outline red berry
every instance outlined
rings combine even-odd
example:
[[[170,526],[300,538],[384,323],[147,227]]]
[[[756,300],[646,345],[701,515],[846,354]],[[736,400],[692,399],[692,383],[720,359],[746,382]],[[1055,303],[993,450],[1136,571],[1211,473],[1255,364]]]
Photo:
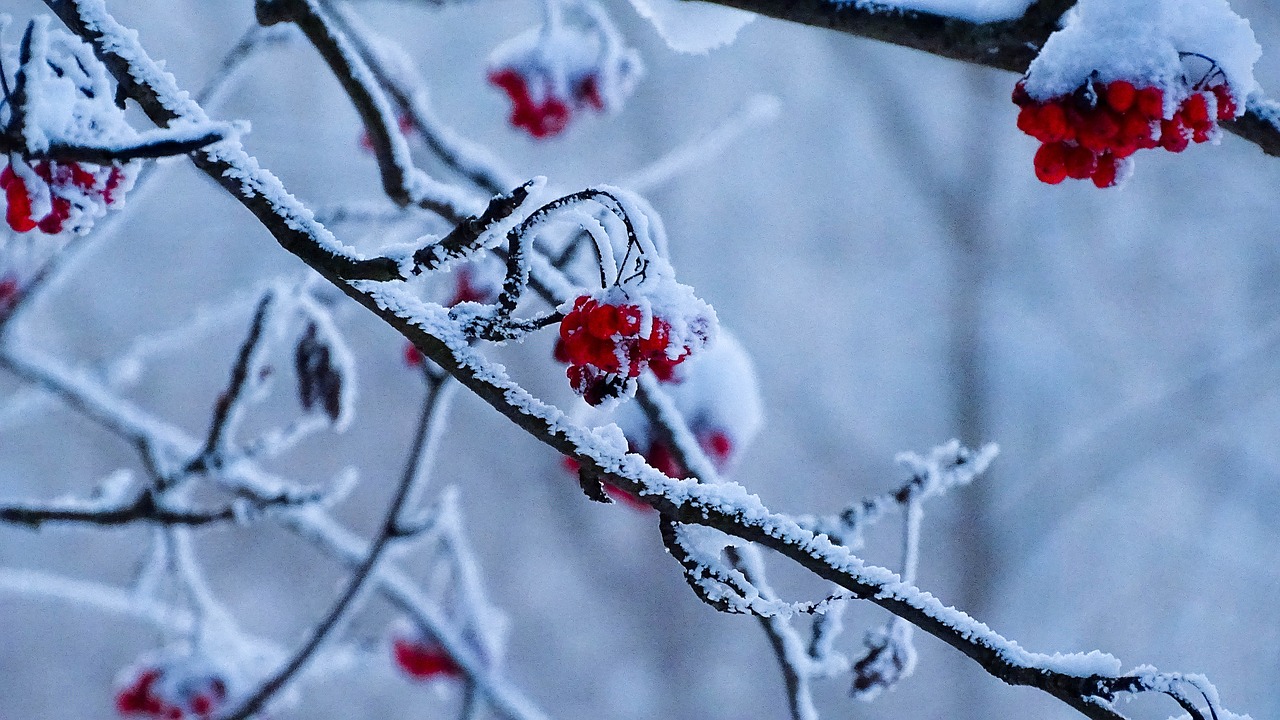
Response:
[[[582,105],[590,107],[597,111],[603,111],[605,107],[603,99],[600,93],[598,78],[594,75],[589,75],[578,83],[574,91],[574,98]]]
[[[78,163],[70,163],[71,182],[85,191],[93,189],[96,183],[96,177],[91,173],[86,170]]]
[[[1146,87],[1137,91],[1136,98],[1136,105],[1139,109],[1141,113],[1150,119],[1162,119],[1164,114],[1164,104],[1163,91],[1157,87]]]
[[[656,469],[671,478],[680,479],[687,477],[687,473],[678,461],[670,448],[666,443],[655,441],[651,446],[648,453],[643,454],[647,462]]]
[[[594,405],[621,394],[630,378],[636,377],[648,366],[660,380],[672,380],[674,367],[682,362],[690,351],[686,346],[675,358],[667,357],[670,343],[670,324],[661,318],[652,318],[649,336],[639,337],[643,312],[636,305],[615,305],[597,302],[584,296],[575,300],[573,307],[561,321],[560,336],[554,351],[557,360],[570,364],[567,374],[573,389]]]
[[[1065,155],[1067,147],[1064,143],[1045,143],[1037,152],[1034,159],[1035,172],[1038,179],[1047,184],[1059,184],[1066,178]]]
[[[581,467],[579,462],[574,458],[567,456],[563,456],[561,460],[562,466],[569,472],[575,475],[579,473]]]
[[[1025,80],[1019,80],[1015,85],[1012,95],[1012,99],[1013,103],[1021,107],[1026,106],[1034,102],[1026,90],[1025,85]]]
[[[1066,149],[1064,156],[1064,165],[1067,176],[1076,179],[1085,179],[1092,176],[1097,167],[1097,155],[1088,148],[1081,146],[1073,146]]]
[[[557,134],[566,127],[570,118],[570,110],[563,101],[553,96],[546,97],[541,104],[535,103],[529,91],[525,78],[512,68],[506,68],[489,73],[489,82],[502,89],[507,93],[512,103],[512,111],[509,121],[512,126],[525,129],[534,137],[539,139]]]
[[[700,437],[700,444],[720,469],[726,464],[733,451],[733,444],[728,435],[719,430],[714,430],[704,436]]]
[[[1098,161],[1096,169],[1092,176],[1092,180],[1096,187],[1101,188],[1111,187],[1116,185],[1119,166],[1119,160],[1113,155],[1108,153],[1101,156]]]
[[[1122,143],[1131,143],[1139,147],[1154,147],[1155,145],[1152,121],[1139,111],[1133,109],[1122,118],[1119,134]]]
[[[1237,106],[1228,86],[1224,84],[1215,86],[1211,89],[1217,102],[1217,110],[1216,115],[1219,120],[1227,120],[1235,117],[1237,110]]]
[[[393,642],[393,653],[396,664],[408,675],[416,679],[426,679],[436,677],[460,677],[464,672],[441,645],[431,642],[417,642],[402,638],[396,638]]]
[[[71,211],[70,201],[61,196],[56,195],[52,196],[52,211],[38,222],[38,226],[42,232],[52,235],[62,232],[66,220],[70,217]]]
[[[608,339],[618,333],[621,323],[620,313],[616,306],[606,304],[600,305],[593,309],[587,319],[586,327],[589,333],[593,336],[600,339]]]
[[[650,358],[649,363],[649,368],[660,382],[671,382],[676,379],[676,366],[683,362],[688,353],[686,349],[686,352],[680,355],[677,359],[673,360],[664,355],[660,355]]]
[[[103,193],[104,202],[108,205],[114,204],[118,199],[115,194],[125,180],[125,176],[123,171],[120,167],[113,166],[107,179]]]
[[[1072,138],[1074,134],[1074,127],[1067,113],[1062,104],[1054,102],[1050,102],[1042,106],[1039,115],[1040,127],[1044,137],[1038,139],[1048,142],[1067,140]]]
[[[491,299],[492,293],[474,284],[471,270],[464,268],[457,273],[455,291],[454,295],[447,306],[452,307],[463,302],[473,302],[482,303]]]
[[[1017,117],[1017,126],[1019,130],[1032,137],[1043,141],[1045,138],[1041,136],[1044,135],[1040,117],[1041,106],[1033,103],[1022,106]]]
[[[657,512],[654,508],[637,496],[610,483],[604,483],[604,488],[609,497],[635,510],[640,511]]]
[[[28,232],[38,225],[32,215],[31,199],[28,193],[25,182],[19,177],[13,176],[5,188],[7,205],[6,218],[9,225],[15,232]]]
[[[1117,119],[1104,107],[1099,106],[1084,118],[1084,121],[1078,132],[1078,142],[1093,152],[1098,153],[1108,149],[1120,131],[1121,127]]]
[[[194,713],[198,715],[207,715],[213,710],[213,703],[212,698],[202,693],[194,696],[191,701],[191,708]]]
[[[417,368],[422,366],[425,361],[425,356],[412,342],[406,341],[403,352],[403,359],[407,367],[412,368]]]
[[[1186,149],[1190,142],[1191,133],[1179,114],[1175,114],[1172,119],[1162,120],[1161,129],[1160,146],[1173,153],[1179,153]]]
[[[639,332],[642,316],[641,308],[631,305],[627,305],[619,307],[619,333],[625,336],[629,336],[634,335]]]
[[[1107,85],[1105,91],[1106,104],[1119,113],[1126,113],[1134,104],[1137,92],[1133,84],[1124,80],[1117,80]]]
[[[1206,94],[1197,92],[1192,94],[1183,102],[1181,111],[1186,123],[1194,128],[1210,122],[1210,112]]]

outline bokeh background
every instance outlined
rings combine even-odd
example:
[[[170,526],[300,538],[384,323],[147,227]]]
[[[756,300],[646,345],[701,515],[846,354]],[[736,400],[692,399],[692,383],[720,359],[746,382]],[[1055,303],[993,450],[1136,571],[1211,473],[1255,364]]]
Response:
[[[987,478],[927,507],[920,585],[1036,651],[1111,651],[1125,663],[1207,673],[1232,709],[1261,718],[1280,716],[1280,540],[1280,352],[1279,163],[1234,136],[1181,154],[1142,153],[1126,187],[1100,192],[1087,182],[1045,187],[1032,174],[1034,141],[1016,131],[1012,76],[829,32],[759,18],[731,45],[703,55],[675,54],[626,2],[606,5],[649,69],[621,115],[577,121],[562,138],[538,143],[506,126],[507,100],[484,81],[485,56],[498,43],[540,22],[537,2],[485,0],[452,7],[362,1],[359,12],[410,51],[426,79],[438,114],[523,176],[543,175],[567,190],[625,177],[675,146],[707,133],[760,92],[780,99],[779,119],[749,131],[717,157],[645,193],[666,221],[676,267],[753,354],[767,410],[767,425],[734,474],[776,511],[827,512],[904,480],[892,457],[957,437],[970,444],[998,441],[1003,451]],[[513,680],[555,718],[758,720],[787,717],[781,677],[755,620],[718,614],[695,599],[660,545],[653,516],[587,502],[555,456],[473,397],[461,396],[443,447],[434,487],[457,484],[487,591],[510,620],[506,665]],[[231,197],[179,162],[161,185],[130,201],[130,224],[91,254],[25,318],[17,340],[78,364],[107,364],[140,336],[169,330],[272,277],[304,272]],[[357,147],[358,119],[312,48],[299,42],[258,55],[214,115],[252,121],[246,147],[312,207],[380,197],[375,166]],[[114,675],[160,640],[153,628],[75,605],[0,593],[0,718],[109,718]],[[352,465],[363,484],[336,513],[356,530],[372,531],[399,470],[422,390],[402,362],[399,338],[354,306],[338,314],[360,366],[356,422],[344,435],[319,435],[272,467],[295,478],[321,482]],[[345,573],[304,543],[269,525],[200,531],[198,548],[215,590],[248,630],[290,644],[326,609]],[[818,704],[828,718],[1073,718],[1072,711],[1036,691],[1006,687],[942,643],[920,636],[917,674],[872,704],[850,701],[844,679],[818,684]],[[0,413],[0,497],[81,495],[115,468],[138,468],[134,450],[54,402]],[[304,689],[298,705],[272,714],[282,719],[448,717],[457,689],[414,685],[395,674],[381,649],[392,611],[376,602],[354,623],[349,637],[371,649],[366,667]],[[137,0],[110,7],[187,88],[198,89],[253,16],[249,1]],[[224,382],[248,317],[150,361],[128,397],[198,435]],[[0,564],[122,584],[134,574],[148,537],[144,528],[102,531],[0,527]],[[572,403],[546,337],[495,352],[535,394]],[[1269,2],[1237,2],[1265,49],[1256,73],[1264,87],[1280,88],[1280,21]],[[843,645],[855,653],[863,629],[885,621],[877,609],[853,609]],[[868,560],[897,563],[896,529],[872,534]],[[345,227],[351,243],[391,240],[388,227]],[[1141,718],[1172,715],[1171,703],[1144,699],[1132,707]],[[5,0],[4,10],[23,20],[42,8],[30,0]],[[21,393],[16,379],[0,373],[0,409]]]

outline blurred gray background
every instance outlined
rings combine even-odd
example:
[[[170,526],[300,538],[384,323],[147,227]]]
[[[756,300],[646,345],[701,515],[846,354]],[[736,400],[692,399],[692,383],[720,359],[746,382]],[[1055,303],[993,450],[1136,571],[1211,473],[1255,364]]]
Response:
[[[649,70],[621,115],[577,121],[562,138],[537,143],[506,126],[507,100],[483,80],[486,54],[499,42],[539,22],[538,3],[487,0],[453,8],[367,1],[359,11],[414,55],[441,116],[526,176],[543,175],[567,190],[618,178],[716,125],[757,92],[781,98],[781,118],[742,137],[724,155],[646,194],[665,220],[677,269],[752,352],[767,406],[767,425],[735,476],[778,512],[827,512],[904,480],[892,456],[957,437],[970,445],[995,440],[1003,449],[989,477],[928,507],[920,585],[1037,652],[1107,650],[1126,663],[1207,673],[1230,708],[1261,718],[1280,716],[1280,545],[1275,514],[1280,507],[1280,243],[1280,163],[1234,137],[1181,154],[1140,152],[1135,176],[1123,189],[1099,191],[1086,181],[1046,187],[1031,172],[1035,141],[1016,131],[1012,76],[829,32],[760,18],[730,46],[699,57],[673,53],[626,2],[607,5]],[[487,590],[511,620],[507,664],[511,678],[555,718],[778,720],[787,716],[781,677],[755,620],[718,614],[695,599],[659,542],[653,517],[587,502],[550,452],[472,397],[459,397],[435,483],[458,485]],[[79,364],[109,361],[136,336],[180,325],[192,312],[269,277],[302,271],[235,201],[187,166],[131,207],[131,223],[28,316],[22,332],[32,345]],[[259,55],[216,116],[251,120],[247,149],[311,206],[379,197],[375,165],[357,149],[358,119],[312,48],[300,43]],[[158,641],[153,629],[77,606],[0,594],[0,718],[109,718],[114,674]],[[399,338],[355,308],[341,316],[360,369],[356,423],[342,436],[319,435],[273,467],[295,478],[319,481],[356,465],[364,482],[337,514],[360,532],[372,531],[399,470],[421,391],[402,363]],[[290,644],[326,609],[345,574],[296,538],[267,525],[200,531],[200,552],[217,592],[248,629]],[[1071,718],[1075,713],[1037,691],[1008,688],[942,643],[920,636],[917,675],[869,705],[847,699],[844,679],[817,685],[826,718]],[[56,405],[0,426],[0,497],[46,497],[85,492],[112,469],[137,466],[133,449]],[[109,4],[187,89],[198,89],[252,17],[249,1],[135,0]],[[0,563],[124,584],[134,572],[147,536],[142,528],[102,531],[0,527]],[[383,663],[308,689],[284,718],[448,718],[457,693],[407,683]],[[129,397],[198,435],[244,332],[242,324],[153,364]],[[534,393],[571,400],[545,337],[496,353]],[[1269,2],[1235,2],[1265,49],[1257,71],[1263,87],[1280,90],[1280,22]],[[350,634],[376,650],[392,612],[375,602]],[[897,563],[897,532],[891,526],[871,536],[870,562]],[[856,607],[842,645],[855,652],[864,628],[885,620],[878,610]],[[1167,717],[1172,703],[1143,699],[1132,708],[1139,717]],[[42,8],[30,0],[4,0],[4,10],[23,20]],[[0,374],[0,403],[20,385]]]

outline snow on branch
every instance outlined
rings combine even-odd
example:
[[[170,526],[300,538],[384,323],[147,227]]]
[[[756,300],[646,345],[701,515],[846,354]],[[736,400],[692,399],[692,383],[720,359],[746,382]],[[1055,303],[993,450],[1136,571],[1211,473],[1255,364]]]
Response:
[[[42,504],[27,501],[6,503],[0,501],[0,523],[18,524],[37,529],[46,524],[72,524],[114,526],[143,522],[164,525],[200,526],[221,523],[240,523],[246,518],[277,508],[294,507],[312,500],[285,496],[257,502],[239,498],[227,506],[210,509],[202,509],[171,507],[149,490],[144,490],[125,502],[105,502],[100,499],[50,501]]]
[[[32,159],[65,162],[82,162],[105,165],[118,161],[161,158],[187,154],[240,134],[244,130],[236,125],[228,123],[214,123],[209,126],[167,130],[156,130],[140,133],[129,142],[110,145],[78,145],[54,141],[42,149],[34,150],[28,148],[21,137],[12,132],[0,134],[0,153],[16,153]]]
[[[1032,3],[1020,17],[980,22],[954,15],[900,7],[898,3],[836,2],[829,0],[709,0],[715,3],[793,22],[825,28],[919,50],[944,57],[1021,74],[1025,73],[1058,24],[1061,17],[1076,4],[1076,0],[1038,0]],[[1267,155],[1280,157],[1280,124],[1271,101],[1259,94],[1248,98],[1243,116],[1221,123],[1222,128],[1258,146]]]

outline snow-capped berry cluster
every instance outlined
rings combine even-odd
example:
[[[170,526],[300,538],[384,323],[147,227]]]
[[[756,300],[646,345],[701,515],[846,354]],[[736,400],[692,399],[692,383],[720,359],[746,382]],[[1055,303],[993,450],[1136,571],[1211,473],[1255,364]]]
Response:
[[[224,707],[228,696],[227,680],[219,673],[184,662],[139,665],[116,695],[115,702],[118,713],[123,717],[139,717],[163,720],[208,720]]]
[[[422,680],[453,678],[461,677],[464,673],[462,669],[438,642],[424,637],[410,637],[399,635],[392,639],[392,654],[396,666],[411,678]]]
[[[1090,78],[1073,93],[1039,102],[1031,98],[1021,80],[1015,88],[1013,100],[1019,107],[1018,128],[1042,143],[1034,158],[1035,173],[1043,183],[1057,184],[1068,178],[1091,179],[1098,188],[1113,187],[1127,176],[1131,163],[1130,157],[1138,150],[1160,148],[1176,153],[1184,151],[1191,142],[1202,143],[1218,138],[1217,121],[1235,118],[1239,105],[1228,86],[1222,83],[1189,92],[1171,115],[1166,118],[1164,90],[1155,86],[1137,87],[1126,79],[1103,84]]]
[[[574,390],[593,406],[626,393],[629,385],[646,369],[651,369],[660,381],[673,380],[676,366],[683,362],[694,350],[706,344],[706,322],[695,323],[688,333],[676,335],[669,320],[650,314],[647,318],[642,306],[623,302],[611,302],[588,295],[577,297],[561,323],[559,340],[555,349],[556,360],[570,364],[566,373]]]
[[[544,24],[507,41],[494,50],[489,61],[488,81],[507,93],[512,105],[509,123],[539,139],[554,136],[565,129],[575,114],[583,112],[616,112],[632,92],[641,73],[641,65],[637,52],[624,46],[621,37],[601,8],[588,1],[561,5],[559,0],[548,0],[555,7]]]
[[[667,239],[660,218],[644,200],[624,190],[606,185],[588,190],[598,194],[600,207],[609,211],[591,218],[593,222],[584,226],[594,243],[600,289],[580,295],[557,308],[563,315],[555,351],[556,359],[569,365],[566,374],[573,389],[593,407],[635,392],[636,378],[648,368],[661,382],[679,381],[679,365],[713,343],[718,323],[713,308],[695,295],[693,289],[675,280],[675,271],[666,258]]]
[[[1251,71],[1261,53],[1247,22],[1234,13],[1224,0],[1082,0],[1064,17],[1063,28],[1051,35],[1012,95],[1019,108],[1018,127],[1042,143],[1034,159],[1037,178],[1053,185],[1067,178],[1090,179],[1099,187],[1115,186],[1131,172],[1132,157],[1138,150],[1160,148],[1177,153],[1194,143],[1214,141],[1221,135],[1217,124],[1244,113],[1243,100],[1258,87]]]
[[[86,44],[67,32],[49,29],[39,21],[31,27],[31,60],[21,64],[23,87],[21,108],[5,107],[6,133],[21,140],[21,150],[10,153],[0,179],[6,202],[6,220],[13,231],[28,232],[37,229],[46,234],[87,232],[95,218],[104,214],[109,206],[117,205],[131,187],[137,171],[137,162],[107,165],[27,159],[45,154],[55,145],[109,148],[137,139],[137,135],[113,100],[115,93],[105,69]],[[11,55],[3,63],[4,68],[18,68],[17,59]],[[16,87],[17,75],[7,87]]]
[[[38,229],[43,233],[53,235],[65,231],[84,232],[91,226],[92,220],[118,201],[131,184],[131,176],[120,166],[100,166],[87,163],[64,163],[42,160],[28,164],[15,156],[0,172],[0,188],[4,191],[6,202],[6,220],[14,231],[23,233]]]

